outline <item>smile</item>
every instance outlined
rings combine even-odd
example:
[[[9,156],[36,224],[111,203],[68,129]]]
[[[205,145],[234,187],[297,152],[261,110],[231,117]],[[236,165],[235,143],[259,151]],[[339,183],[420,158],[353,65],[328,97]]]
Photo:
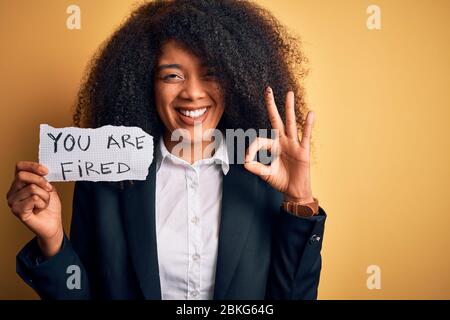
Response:
[[[190,126],[203,123],[207,117],[211,108],[211,106],[203,106],[205,107],[195,108],[176,108],[177,113],[179,117],[183,123]]]
[[[207,109],[207,107],[204,107],[204,108],[192,110],[179,108],[179,109],[176,110],[185,116],[192,118],[196,118],[201,116],[206,113]]]

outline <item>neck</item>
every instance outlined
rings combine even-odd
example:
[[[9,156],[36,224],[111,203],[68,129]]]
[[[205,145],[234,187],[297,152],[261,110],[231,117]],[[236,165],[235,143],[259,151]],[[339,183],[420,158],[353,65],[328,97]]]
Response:
[[[182,159],[191,164],[192,164],[199,160],[212,157],[215,151],[214,144],[214,140],[212,141],[200,140],[202,141],[172,141],[170,138],[171,134],[166,132],[163,137],[164,143],[168,151],[177,157]]]

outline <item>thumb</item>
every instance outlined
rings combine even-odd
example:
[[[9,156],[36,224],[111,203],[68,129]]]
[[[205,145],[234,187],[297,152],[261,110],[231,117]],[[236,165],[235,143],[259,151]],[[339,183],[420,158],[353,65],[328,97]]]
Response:
[[[255,161],[247,161],[244,163],[244,167],[250,172],[258,176],[264,180],[264,181],[268,181],[273,172],[272,173],[273,169],[272,166],[262,164],[262,163]]]

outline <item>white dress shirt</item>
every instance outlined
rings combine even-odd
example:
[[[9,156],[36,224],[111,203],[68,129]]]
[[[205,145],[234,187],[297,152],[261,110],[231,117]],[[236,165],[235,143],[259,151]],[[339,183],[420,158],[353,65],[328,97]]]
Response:
[[[199,160],[192,165],[170,153],[161,137],[156,150],[156,224],[158,260],[162,299],[178,300],[191,299],[213,299],[217,258],[222,192],[222,182],[229,169],[229,164],[226,146],[223,139],[214,153],[213,157]]]

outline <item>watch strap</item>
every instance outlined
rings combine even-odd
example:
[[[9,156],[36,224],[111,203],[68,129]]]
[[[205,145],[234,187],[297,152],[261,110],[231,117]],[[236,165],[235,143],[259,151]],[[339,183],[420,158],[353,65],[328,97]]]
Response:
[[[283,201],[282,205],[283,209],[297,216],[306,217],[310,217],[318,214],[319,210],[319,204],[318,199],[313,197],[313,202],[302,204],[292,201]]]

